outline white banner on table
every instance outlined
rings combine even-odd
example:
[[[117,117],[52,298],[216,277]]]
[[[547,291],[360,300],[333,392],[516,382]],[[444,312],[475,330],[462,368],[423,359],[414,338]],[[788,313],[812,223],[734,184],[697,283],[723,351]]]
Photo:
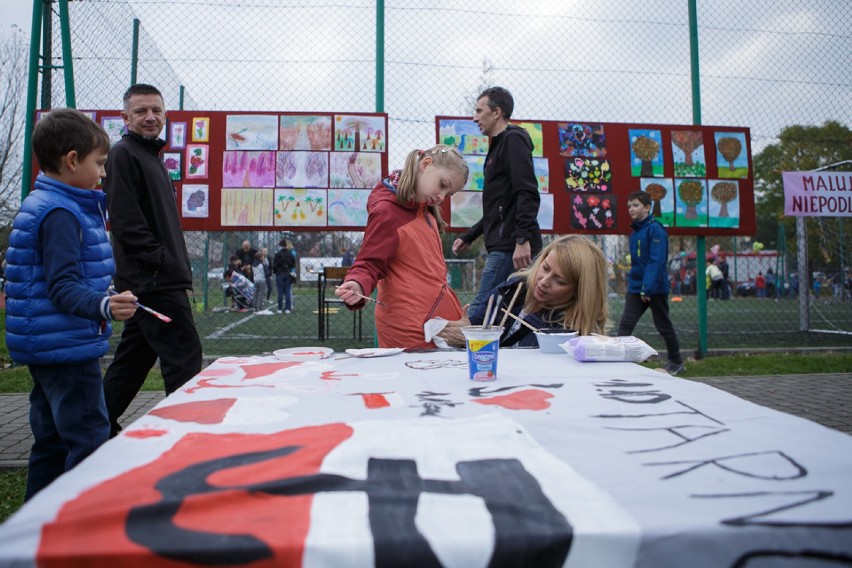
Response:
[[[710,568],[778,562],[852,563],[852,437],[733,397],[710,387],[624,363],[581,364],[563,355],[545,355],[536,350],[501,350],[496,383],[469,382],[464,352],[402,354],[376,359],[343,358],[293,363],[262,356],[220,359],[36,497],[0,528],[0,566],[33,564],[35,558],[52,558],[58,566],[78,562],[90,566],[155,565],[304,566],[482,566],[492,558],[533,566],[681,567]]]

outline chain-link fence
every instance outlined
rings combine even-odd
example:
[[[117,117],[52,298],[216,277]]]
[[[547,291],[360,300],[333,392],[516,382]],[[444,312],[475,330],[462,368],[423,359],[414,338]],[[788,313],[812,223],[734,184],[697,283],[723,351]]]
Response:
[[[389,167],[399,167],[408,150],[435,142],[434,115],[469,115],[479,90],[488,85],[506,85],[516,98],[515,116],[523,119],[676,124],[693,123],[688,3],[681,0],[606,0],[587,2],[494,0],[488,3],[436,0],[417,7],[403,0],[384,1],[384,82],[376,88],[377,6],[371,1],[208,0],[160,1],[76,0],[69,3],[77,107],[83,109],[116,109],[131,76],[133,19],[141,22],[136,80],[159,85],[170,108],[240,111],[388,112]],[[706,124],[750,127],[754,155],[774,145],[784,127],[797,124],[850,123],[852,30],[852,3],[833,0],[784,0],[750,3],[727,0],[703,0],[697,3],[701,121]],[[846,281],[852,246],[850,220],[821,219],[818,224],[820,251],[805,274],[797,274],[795,235],[780,233],[764,241],[762,251],[748,238],[707,238],[707,250],[727,257],[730,278],[723,290],[709,286],[719,299],[708,303],[708,348],[850,345],[852,303]],[[339,261],[341,247],[358,252],[361,233],[275,232],[186,234],[196,274],[197,321],[207,354],[252,353],[318,341],[320,292],[303,265],[294,293],[295,311],[291,314],[232,311],[223,292],[221,276],[229,255],[246,239],[273,252],[282,237],[292,240],[300,257],[320,265]],[[672,313],[685,350],[698,346],[697,279],[706,277],[696,267],[696,238],[671,238]],[[361,339],[352,339],[353,316],[344,309],[329,314],[331,346],[369,345],[373,343],[372,311],[363,313]],[[612,262],[610,287],[612,319],[621,314],[626,238],[596,237]],[[473,295],[480,251],[470,251],[465,265],[448,264],[449,278],[464,302]],[[811,293],[810,319],[830,333],[802,332],[798,295]],[[648,315],[634,332],[657,347],[663,347]],[[55,77],[48,97],[59,107],[64,101],[63,82]],[[53,64],[61,64],[58,25],[53,25]],[[277,307],[274,283],[270,297],[272,310]]]

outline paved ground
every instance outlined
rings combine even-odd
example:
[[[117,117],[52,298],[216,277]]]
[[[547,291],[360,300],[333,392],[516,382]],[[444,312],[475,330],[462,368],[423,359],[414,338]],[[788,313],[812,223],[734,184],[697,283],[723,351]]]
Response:
[[[852,435],[852,373],[838,374],[796,375],[741,377],[726,377],[693,379],[729,392],[739,397],[761,405],[802,417]],[[30,447],[32,442],[28,422],[28,394],[0,394],[0,469],[5,469],[26,467]],[[142,392],[135,399],[122,422],[127,423],[141,416],[163,398],[162,393]]]

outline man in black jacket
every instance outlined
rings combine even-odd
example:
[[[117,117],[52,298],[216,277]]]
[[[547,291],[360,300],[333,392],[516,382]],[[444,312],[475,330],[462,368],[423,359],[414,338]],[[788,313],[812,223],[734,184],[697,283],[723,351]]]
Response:
[[[542,249],[542,240],[537,218],[540,201],[532,157],[533,143],[528,133],[522,128],[509,123],[514,105],[512,95],[503,87],[494,87],[484,90],[477,101],[473,119],[483,133],[491,138],[484,168],[483,205],[483,218],[453,243],[453,254],[463,251],[482,234],[488,255],[480,281],[480,287],[471,305],[472,310],[479,304],[487,302],[487,295],[496,286],[505,281],[512,272],[530,266],[533,258]]]
[[[175,391],[201,370],[202,350],[187,293],[192,287],[191,267],[180,222],[174,186],[160,157],[165,142],[159,139],[167,117],[161,91],[150,85],[138,84],[130,87],[124,94],[122,115],[128,132],[109,152],[104,183],[116,266],[115,283],[118,291],[131,290],[142,304],[170,317],[172,321],[167,324],[141,309],[127,321],[113,361],[104,377],[104,389],[113,437],[121,430],[118,420],[137,394],[154,364],[159,359],[167,396]]]

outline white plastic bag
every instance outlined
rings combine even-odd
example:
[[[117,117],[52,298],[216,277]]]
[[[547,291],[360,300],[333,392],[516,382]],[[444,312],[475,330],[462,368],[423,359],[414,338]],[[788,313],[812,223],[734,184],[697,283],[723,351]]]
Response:
[[[586,362],[641,362],[653,355],[658,355],[657,351],[639,338],[632,336],[611,337],[599,335],[592,335],[573,338],[559,346],[576,360]]]

